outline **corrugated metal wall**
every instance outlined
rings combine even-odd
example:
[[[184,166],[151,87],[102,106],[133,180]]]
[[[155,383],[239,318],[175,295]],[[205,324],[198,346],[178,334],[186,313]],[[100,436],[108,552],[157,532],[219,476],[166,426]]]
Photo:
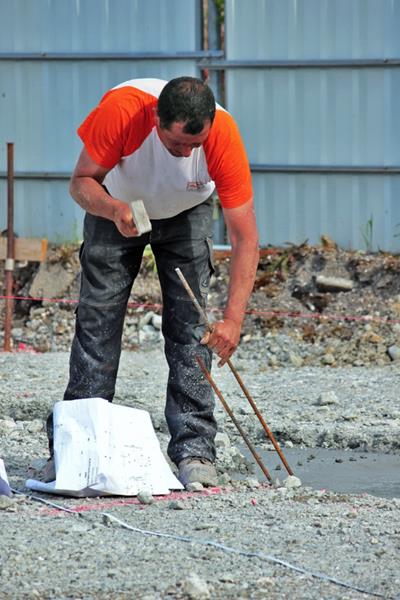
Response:
[[[227,107],[238,120],[254,170],[254,182],[257,212],[262,244],[300,243],[306,239],[313,243],[318,242],[321,234],[328,234],[343,247],[364,249],[368,246],[394,251],[400,251],[400,136],[400,112],[398,108],[400,93],[400,2],[396,0],[252,0],[251,4],[238,0],[226,0],[226,89]]]
[[[19,235],[40,237],[44,236],[53,241],[75,240],[81,237],[82,210],[69,198],[67,189],[69,176],[81,147],[75,132],[78,125],[107,89],[123,81],[136,77],[157,77],[169,79],[182,74],[197,75],[196,56],[201,47],[201,3],[197,0],[54,0],[0,0],[0,170],[2,174],[0,181],[0,228],[6,228],[6,182],[4,176],[6,168],[6,142],[15,142],[15,169],[18,176],[15,189],[15,228]]]
[[[0,0],[0,172],[0,227],[6,226],[5,195],[6,141],[14,141],[16,170],[15,219],[17,232],[24,236],[45,236],[54,242],[80,238],[82,213],[67,193],[67,180],[80,148],[75,128],[108,88],[131,77],[156,76],[167,79],[184,73],[198,76],[200,65],[225,73],[226,105],[238,121],[245,140],[253,170],[256,204],[262,244],[318,242],[321,234],[328,234],[343,247],[400,251],[400,112],[397,108],[400,89],[400,0],[226,0],[226,58],[205,60],[201,47],[201,0]]]

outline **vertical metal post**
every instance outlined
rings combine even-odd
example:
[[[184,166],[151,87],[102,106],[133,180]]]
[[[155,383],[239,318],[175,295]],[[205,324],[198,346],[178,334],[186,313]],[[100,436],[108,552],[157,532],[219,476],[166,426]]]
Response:
[[[5,263],[5,288],[6,302],[4,328],[4,342],[3,349],[7,352],[11,352],[11,332],[14,304],[12,296],[13,294],[13,285],[14,259],[15,255],[14,246],[14,143],[7,143],[7,253]]]
[[[220,16],[218,12],[215,0],[208,0],[207,5],[207,47],[202,49],[213,50],[219,50],[224,48],[221,32]],[[220,102],[224,107],[225,103],[223,84],[223,71],[215,71],[211,70],[208,74],[209,78],[209,84],[214,91],[217,101]]]
[[[215,0],[203,0],[202,4],[203,8],[203,39],[202,50],[219,50],[224,49],[223,39],[221,34],[223,25],[221,22],[221,16],[217,8]],[[224,98],[223,75],[222,71],[204,68],[201,73],[202,79],[207,82],[212,89],[216,99],[220,104],[225,105]],[[214,198],[214,213],[213,217],[214,221],[213,234],[217,243],[222,244],[226,242],[226,227],[220,209],[219,203]]]

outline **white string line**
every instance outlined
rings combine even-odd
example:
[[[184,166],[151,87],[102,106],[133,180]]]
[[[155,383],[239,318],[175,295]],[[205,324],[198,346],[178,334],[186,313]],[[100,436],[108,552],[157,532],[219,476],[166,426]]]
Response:
[[[108,519],[117,523],[122,527],[126,529],[143,535],[152,536],[206,546],[210,546],[228,553],[235,554],[251,558],[256,558],[274,563],[308,576],[329,582],[336,585],[357,591],[364,594],[380,598],[392,599],[388,596],[356,586],[320,572],[316,572],[300,566],[295,565],[289,562],[271,555],[260,552],[242,550],[217,542],[210,540],[200,540],[190,537],[137,528],[130,525],[110,514],[105,512],[98,513]],[[26,494],[18,490],[11,488],[13,492],[53,507],[61,511],[76,514],[81,517],[85,517],[86,515],[34,495]]]

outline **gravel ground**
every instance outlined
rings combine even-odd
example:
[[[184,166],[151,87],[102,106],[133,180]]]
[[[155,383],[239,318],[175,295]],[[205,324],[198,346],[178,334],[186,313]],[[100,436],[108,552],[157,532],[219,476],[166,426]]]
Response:
[[[400,499],[341,493],[277,483],[259,486],[251,474],[249,462],[238,448],[244,446],[218,402],[216,411],[220,432],[218,438],[220,487],[211,492],[188,493],[158,499],[150,506],[125,498],[79,499],[39,496],[75,510],[76,514],[61,512],[25,496],[0,497],[0,598],[139,598],[147,600],[162,598],[356,599],[369,597],[355,587],[384,598],[400,598]],[[284,450],[330,448],[334,451],[385,452],[397,457],[400,453],[399,363],[378,367],[319,367],[311,366],[270,368],[261,339],[242,344],[233,361]],[[68,354],[63,352],[37,353],[0,354],[0,456],[4,459],[12,487],[23,491],[29,465],[46,457],[46,440],[42,422],[53,403],[62,397],[68,370]],[[163,408],[167,370],[159,342],[147,351],[123,352],[115,401],[149,410],[163,450],[168,440]],[[227,367],[214,370],[215,379],[253,443],[269,457],[270,444]],[[345,587],[323,578],[323,574],[351,586]],[[145,534],[143,530],[171,535],[167,537]],[[233,472],[241,473],[242,480],[236,481]],[[281,480],[285,478],[283,469],[278,473]]]

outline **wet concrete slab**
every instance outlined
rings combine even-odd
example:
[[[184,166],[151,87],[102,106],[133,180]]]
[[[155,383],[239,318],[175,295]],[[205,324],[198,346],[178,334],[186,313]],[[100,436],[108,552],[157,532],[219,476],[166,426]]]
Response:
[[[378,497],[391,498],[400,498],[400,454],[391,454],[318,448],[310,449],[284,448],[283,451],[287,461],[296,476],[300,478],[303,485],[318,489],[325,489],[336,492],[360,494],[367,493]],[[257,450],[274,480],[278,477],[281,481],[287,477],[287,472],[278,455],[274,450],[263,451]],[[265,477],[247,448],[240,448],[244,455],[255,463],[255,474],[260,481],[265,481]]]

